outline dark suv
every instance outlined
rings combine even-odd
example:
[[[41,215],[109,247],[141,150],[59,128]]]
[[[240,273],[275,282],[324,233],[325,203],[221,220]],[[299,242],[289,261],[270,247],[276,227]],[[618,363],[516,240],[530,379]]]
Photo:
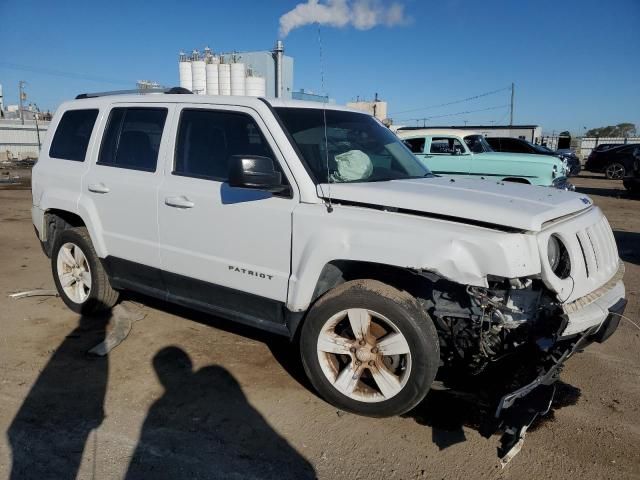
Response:
[[[602,149],[594,149],[589,156],[585,164],[585,169],[594,172],[604,172],[607,178],[612,179],[623,179],[627,174],[633,170],[633,166],[634,160],[640,158],[640,144],[629,144],[625,145],[620,145]]]
[[[633,168],[628,172],[626,177],[623,180],[624,187],[629,191],[636,194],[640,194],[640,155],[636,155],[636,158],[633,163]],[[640,150],[640,148],[637,148],[636,151]]]
[[[569,168],[569,176],[577,176],[581,170],[581,164],[579,158],[572,152],[557,152],[552,150],[545,146],[535,144],[523,139],[508,137],[488,137],[486,140],[494,151],[499,152],[521,153],[545,155],[552,155],[557,156],[566,161]]]

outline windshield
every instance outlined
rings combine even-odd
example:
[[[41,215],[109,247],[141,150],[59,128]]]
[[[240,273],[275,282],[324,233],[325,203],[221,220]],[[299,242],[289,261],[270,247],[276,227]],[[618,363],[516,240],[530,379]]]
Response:
[[[493,150],[485,139],[483,135],[470,135],[463,138],[471,152],[475,153],[479,153],[492,152]]]
[[[552,150],[545,146],[531,143],[532,142],[527,142],[534,150],[542,154],[555,154]]]
[[[369,182],[382,181],[430,176],[430,172],[393,133],[369,115],[328,109],[279,107],[275,109],[281,120],[293,139],[306,165],[311,172],[316,183]],[[323,122],[326,114],[326,128]]]

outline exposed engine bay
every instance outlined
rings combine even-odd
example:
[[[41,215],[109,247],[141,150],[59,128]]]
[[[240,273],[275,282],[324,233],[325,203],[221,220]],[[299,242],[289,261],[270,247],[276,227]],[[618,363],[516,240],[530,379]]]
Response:
[[[568,321],[562,307],[540,279],[490,279],[488,288],[461,285],[440,279],[433,283],[427,299],[422,301],[434,321],[439,335],[441,365],[437,377],[438,386],[455,394],[464,396],[485,407],[488,415],[480,431],[487,437],[499,431],[504,432],[498,453],[504,466],[521,448],[527,430],[538,416],[546,415],[555,394],[555,386],[565,361],[592,341],[604,341],[617,328],[617,317],[611,313],[603,325],[595,325],[578,334],[561,337]],[[623,301],[617,308],[625,309]]]
[[[442,369],[444,373],[448,371],[457,375],[463,373],[474,376],[482,373],[493,364],[533,346],[542,353],[550,351],[563,327],[562,311],[540,280],[491,280],[489,288],[455,285],[447,281],[443,289],[438,288],[442,281],[436,283],[431,293],[431,304],[429,310],[439,332]]]

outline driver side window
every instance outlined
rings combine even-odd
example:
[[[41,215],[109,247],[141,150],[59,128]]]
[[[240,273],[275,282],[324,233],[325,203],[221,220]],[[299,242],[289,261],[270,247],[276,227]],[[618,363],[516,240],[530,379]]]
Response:
[[[431,139],[430,152],[431,154],[452,155],[459,155],[465,153],[464,147],[460,141],[456,138],[442,137],[435,137]]]

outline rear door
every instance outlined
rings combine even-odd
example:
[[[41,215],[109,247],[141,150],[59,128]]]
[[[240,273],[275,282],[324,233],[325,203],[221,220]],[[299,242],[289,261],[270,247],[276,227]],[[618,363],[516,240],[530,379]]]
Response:
[[[227,182],[229,158],[233,155],[257,155],[270,157],[283,174],[283,179],[292,178],[272,137],[255,111],[245,107],[188,105],[175,112],[175,143],[167,163],[165,180],[160,189],[158,201],[160,250],[165,280],[173,300],[215,310],[225,315],[269,329],[281,321],[282,306],[286,300],[290,266],[292,212],[297,202],[297,193],[292,189],[282,194],[230,187]]]
[[[158,243],[157,204],[158,188],[163,179],[162,169],[158,167],[158,159],[166,147],[167,137],[163,134],[165,125],[170,117],[171,107],[167,105],[141,106],[137,104],[117,104],[108,109],[103,117],[104,131],[94,163],[83,178],[82,197],[79,204],[86,209],[92,225],[92,237],[97,245],[98,253],[105,258],[110,273],[116,282],[145,290],[163,290],[161,281]]]

